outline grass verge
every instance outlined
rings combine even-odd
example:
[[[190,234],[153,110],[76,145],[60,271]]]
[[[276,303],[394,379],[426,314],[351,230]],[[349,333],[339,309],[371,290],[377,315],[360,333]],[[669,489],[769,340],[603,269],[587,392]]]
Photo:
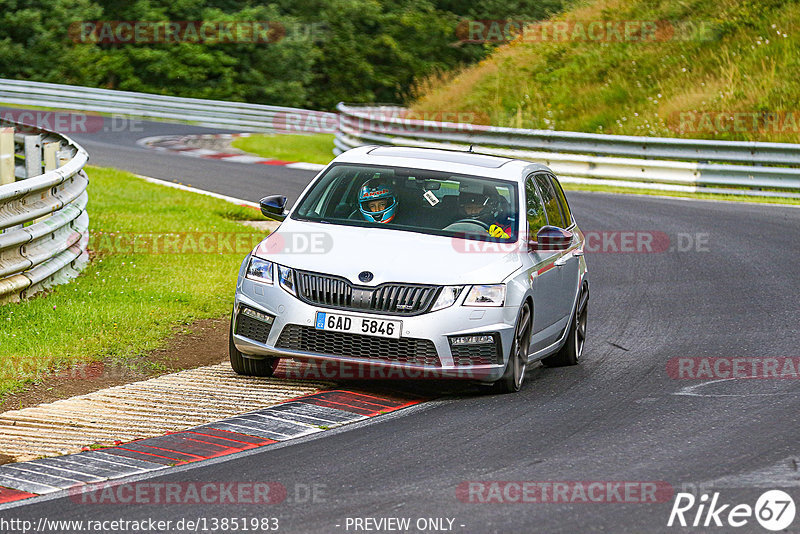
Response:
[[[787,0],[688,0],[684,2],[637,0],[588,0],[574,3],[574,7],[513,41],[496,49],[489,57],[475,65],[421,82],[417,89],[418,99],[413,108],[418,113],[473,112],[492,125],[598,133],[754,141],[800,142],[797,105],[800,94],[800,77],[787,74],[800,68],[800,33],[794,30],[800,21],[800,3]],[[630,35],[618,38],[613,31],[587,35],[584,30],[602,20],[604,28],[632,28]],[[645,24],[656,24],[656,32],[640,32]],[[553,33],[554,24],[571,29],[560,34]]]
[[[158,365],[141,359],[141,355],[162,346],[175,327],[197,320],[225,316],[230,311],[238,268],[244,256],[265,234],[235,221],[259,218],[254,210],[201,195],[150,184],[126,172],[111,169],[90,167],[87,171],[89,178],[90,249],[94,258],[80,278],[24,302],[0,306],[0,398],[51,372],[83,362],[109,358],[121,364]]]
[[[304,135],[288,134],[286,135],[253,135],[236,139],[232,144],[233,147],[265,158],[271,158],[288,161],[326,164],[333,159],[334,134],[320,134]]]

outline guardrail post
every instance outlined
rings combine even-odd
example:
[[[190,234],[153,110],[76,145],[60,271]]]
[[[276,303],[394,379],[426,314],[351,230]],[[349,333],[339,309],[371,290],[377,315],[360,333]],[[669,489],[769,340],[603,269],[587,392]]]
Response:
[[[60,167],[67,164],[72,157],[72,153],[68,149],[62,148],[57,153],[57,163],[58,167]]]
[[[0,185],[9,184],[15,182],[15,165],[14,142],[14,129],[9,127],[0,128]]]
[[[57,141],[43,143],[43,148],[44,172],[55,170],[60,166],[60,162],[59,153],[61,149],[61,143]],[[53,215],[49,214],[35,219],[34,223],[42,221]]]
[[[42,142],[41,135],[26,135],[24,138],[24,143],[25,165],[26,178],[34,177],[42,174]]]
[[[44,170],[47,172],[57,169],[59,164],[58,159],[58,152],[61,148],[61,142],[48,142],[43,145]]]

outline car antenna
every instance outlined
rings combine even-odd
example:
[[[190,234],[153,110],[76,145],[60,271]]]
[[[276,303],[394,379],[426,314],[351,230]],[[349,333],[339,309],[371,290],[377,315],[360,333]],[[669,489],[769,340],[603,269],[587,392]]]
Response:
[[[474,145],[470,144],[468,152],[472,153],[473,151],[473,146]]]

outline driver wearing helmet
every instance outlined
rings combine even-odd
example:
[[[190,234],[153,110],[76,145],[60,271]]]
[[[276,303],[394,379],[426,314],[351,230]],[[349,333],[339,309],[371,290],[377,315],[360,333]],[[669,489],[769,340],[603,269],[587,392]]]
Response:
[[[466,218],[479,221],[486,225],[490,236],[500,238],[509,238],[510,226],[503,216],[502,216],[499,199],[483,193],[462,192],[459,196],[459,206],[462,218]]]
[[[493,215],[494,209],[494,204],[490,198],[484,194],[463,192],[459,196],[459,206],[464,217],[477,220],[488,223]]]
[[[365,182],[360,189],[358,198],[360,211],[365,220],[372,222],[388,223],[394,219],[397,210],[398,202],[393,190],[392,186],[385,182],[374,179],[370,179]]]

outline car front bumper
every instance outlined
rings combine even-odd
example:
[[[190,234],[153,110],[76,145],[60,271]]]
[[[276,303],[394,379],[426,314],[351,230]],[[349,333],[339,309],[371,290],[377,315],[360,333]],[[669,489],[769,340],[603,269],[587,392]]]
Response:
[[[240,277],[235,297],[232,334],[234,345],[244,356],[293,358],[299,360],[322,360],[326,362],[338,362],[348,370],[342,378],[353,375],[353,368],[376,367],[384,368],[387,373],[370,376],[406,378],[464,378],[490,382],[501,377],[511,348],[518,306],[490,307],[466,307],[460,305],[463,293],[456,304],[445,309],[413,316],[386,315],[330,308],[305,303],[277,285],[271,285]],[[345,353],[337,354],[278,348],[278,341],[285,327],[293,324],[308,330],[313,329],[317,311],[368,317],[370,318],[402,321],[402,339],[429,340],[435,348],[439,365],[422,365],[415,363],[400,363],[381,358],[350,357]],[[500,363],[476,365],[456,365],[448,336],[461,336],[492,333],[499,344]],[[243,306],[274,317],[264,343],[238,334],[236,322]],[[356,371],[354,378],[360,377]]]

